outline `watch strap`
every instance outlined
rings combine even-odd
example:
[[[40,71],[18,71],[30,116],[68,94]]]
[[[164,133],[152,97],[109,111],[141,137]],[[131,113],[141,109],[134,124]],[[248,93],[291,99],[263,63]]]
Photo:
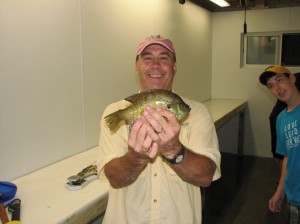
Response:
[[[185,148],[181,143],[181,148],[179,152],[177,153],[173,159],[168,159],[164,157],[165,160],[172,164],[178,164],[183,161],[185,153]]]

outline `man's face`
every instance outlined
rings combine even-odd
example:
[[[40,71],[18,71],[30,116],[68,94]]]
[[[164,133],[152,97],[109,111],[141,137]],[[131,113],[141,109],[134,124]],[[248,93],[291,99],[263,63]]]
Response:
[[[292,75],[289,76],[291,77],[288,77],[283,74],[277,74],[268,79],[267,83],[267,87],[272,93],[275,97],[282,101],[287,102],[293,95],[293,91],[295,87],[294,85],[295,79],[296,78]]]
[[[176,64],[174,60],[174,54],[169,51],[164,47],[157,44],[147,46],[139,56],[136,62],[136,72],[139,78],[141,91],[144,91],[152,89],[162,89],[172,91],[172,86],[173,80],[177,69]]]

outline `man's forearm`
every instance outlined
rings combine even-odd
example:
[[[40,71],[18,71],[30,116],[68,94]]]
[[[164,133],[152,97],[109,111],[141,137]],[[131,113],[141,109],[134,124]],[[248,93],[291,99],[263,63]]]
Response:
[[[129,185],[133,183],[144,169],[149,161],[149,158],[139,154],[133,151],[129,151],[131,152],[127,152],[124,156],[117,158],[114,159],[107,163],[104,168],[104,172],[110,183],[112,187],[117,188],[121,188]]]
[[[197,186],[207,187],[211,184],[212,180],[216,167],[215,163],[210,159],[204,156],[195,153],[187,149],[186,148],[184,159],[181,163],[172,165],[172,166],[175,171],[179,176],[181,179],[189,183],[193,184]]]

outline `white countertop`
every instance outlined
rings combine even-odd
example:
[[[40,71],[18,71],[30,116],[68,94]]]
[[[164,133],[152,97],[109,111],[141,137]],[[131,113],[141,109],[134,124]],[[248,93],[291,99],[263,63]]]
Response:
[[[246,101],[245,100],[235,99],[215,99],[204,102],[204,104],[208,109],[211,113],[212,116],[215,123],[216,129],[220,128],[221,126],[238,113],[245,109],[246,105]]]
[[[21,199],[21,220],[22,224],[36,224],[47,223],[51,224],[60,223],[65,223],[70,217],[84,209],[98,200],[107,196],[108,186],[109,188],[108,182],[102,182],[98,179],[92,182],[81,190],[74,191],[70,191],[65,188],[65,184],[69,176],[74,175],[81,171],[84,168],[94,163],[97,158],[97,154],[96,147],[66,159],[42,169],[13,181],[18,186],[16,197]]]

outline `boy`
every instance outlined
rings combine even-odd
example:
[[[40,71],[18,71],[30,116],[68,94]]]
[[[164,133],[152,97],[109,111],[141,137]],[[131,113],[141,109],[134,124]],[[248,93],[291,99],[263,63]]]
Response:
[[[289,70],[282,66],[278,65],[274,65],[267,68],[259,77],[260,82],[268,88],[277,99],[286,103],[288,107],[280,113],[277,119],[276,125],[277,141],[276,152],[284,156],[283,160],[280,180],[276,191],[269,201],[269,209],[275,213],[281,211],[285,194],[286,195],[290,210],[290,224],[299,224],[300,222],[299,212],[300,204],[300,180],[299,176],[300,172],[300,128],[298,127],[300,124],[300,93],[295,84],[296,78]]]

